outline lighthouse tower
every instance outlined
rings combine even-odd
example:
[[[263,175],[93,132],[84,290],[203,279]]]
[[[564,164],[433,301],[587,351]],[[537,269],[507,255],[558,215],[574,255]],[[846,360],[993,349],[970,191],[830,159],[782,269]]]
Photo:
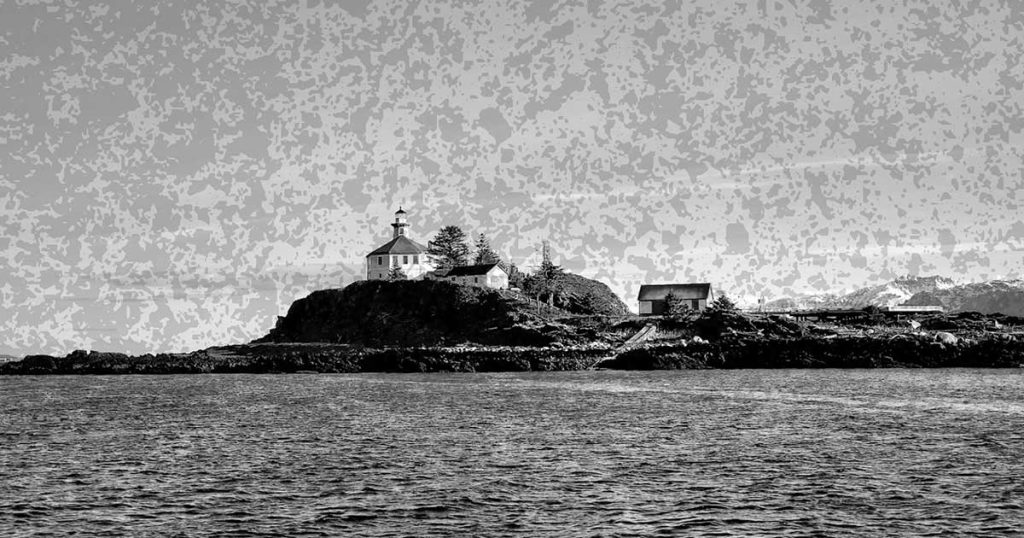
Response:
[[[398,211],[395,214],[395,220],[392,224],[394,231],[393,239],[406,235],[406,229],[409,226],[406,219],[406,212],[400,206]]]
[[[391,225],[393,229],[393,236],[391,240],[366,255],[366,279],[371,280],[387,279],[390,272],[394,269],[399,268],[410,279],[422,278],[425,274],[435,269],[435,264],[428,254],[426,247],[410,239],[407,233],[409,226],[406,217],[407,213],[400,207],[395,214],[395,220]]]

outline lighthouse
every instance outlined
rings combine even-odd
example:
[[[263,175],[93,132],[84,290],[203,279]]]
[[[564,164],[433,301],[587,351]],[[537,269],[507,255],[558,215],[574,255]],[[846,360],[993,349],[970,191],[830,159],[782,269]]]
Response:
[[[427,253],[427,248],[421,244],[411,240],[408,236],[409,224],[407,220],[407,212],[400,206],[394,215],[394,220],[391,224],[393,231],[392,239],[366,255],[366,280],[382,280],[387,279],[390,272],[398,267],[409,279],[416,279],[435,269],[433,261]]]
[[[406,229],[409,225],[406,218],[406,213],[401,206],[395,214],[395,220],[392,224],[394,231],[393,239],[406,235]]]

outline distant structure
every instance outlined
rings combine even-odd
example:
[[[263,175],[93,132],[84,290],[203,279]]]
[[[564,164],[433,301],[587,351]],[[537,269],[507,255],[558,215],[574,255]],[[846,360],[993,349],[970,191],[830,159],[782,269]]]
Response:
[[[897,305],[895,306],[884,306],[880,307],[880,311],[887,313],[898,314],[918,314],[941,313],[945,310],[943,307],[938,305],[932,306],[913,306]]]
[[[454,267],[445,274],[443,278],[457,284],[497,289],[507,289],[509,286],[509,277],[507,272],[496,263]]]
[[[428,254],[426,247],[410,239],[407,235],[407,229],[409,225],[406,219],[407,213],[400,207],[395,214],[395,220],[391,225],[393,229],[393,236],[391,240],[370,252],[366,257],[366,280],[385,280],[393,268],[400,268],[408,279],[416,279],[435,269],[435,264]]]
[[[670,293],[682,301],[684,305],[695,311],[703,311],[714,298],[711,283],[688,283],[686,284],[672,284],[642,285],[638,293],[639,315],[665,315],[668,311],[666,298]]]

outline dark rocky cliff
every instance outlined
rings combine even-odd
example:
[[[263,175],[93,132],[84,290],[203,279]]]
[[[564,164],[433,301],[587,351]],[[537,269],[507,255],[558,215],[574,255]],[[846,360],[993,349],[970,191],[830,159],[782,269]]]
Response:
[[[605,284],[572,274],[564,274],[554,307],[542,304],[525,295],[510,291],[461,286],[442,281],[423,280],[407,281],[363,281],[354,283],[343,289],[320,290],[294,302],[276,328],[258,342],[319,342],[377,346],[427,346],[472,343],[491,345],[548,345],[567,336],[550,334],[538,328],[555,319],[573,315],[620,316],[629,314],[626,306]]]
[[[485,343],[508,343],[491,341],[496,331],[502,331],[525,323],[536,322],[553,314],[567,314],[556,310],[540,311],[527,300],[511,292],[456,285],[441,281],[363,281],[354,283],[343,289],[320,290],[294,302],[276,328],[258,342],[318,342],[352,344],[370,346],[426,346],[459,344],[468,342]]]
[[[630,313],[627,307],[618,296],[614,294],[608,286],[601,282],[570,273],[562,275],[560,285],[561,289],[554,299],[554,306],[575,314],[588,315],[619,316],[627,315]]]

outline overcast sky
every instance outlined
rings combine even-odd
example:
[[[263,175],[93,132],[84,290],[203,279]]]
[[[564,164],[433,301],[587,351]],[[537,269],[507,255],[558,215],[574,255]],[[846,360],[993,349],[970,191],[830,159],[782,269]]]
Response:
[[[962,282],[1021,276],[1024,271],[1024,64],[1024,4],[1015,0],[962,2],[818,0],[750,1],[324,1],[18,1],[0,2],[0,253],[0,353],[64,353],[77,348],[133,352],[185,350],[250,340],[265,333],[294,300],[316,289],[342,286],[363,275],[364,254],[390,237],[392,215],[400,203],[409,211],[410,237],[425,243],[442,225],[459,224],[470,234],[487,233],[497,251],[528,270],[538,263],[540,241],[550,240],[557,261],[572,271],[604,281],[634,309],[641,283],[704,281],[745,302],[800,293],[849,290],[908,274],[948,276]]]

